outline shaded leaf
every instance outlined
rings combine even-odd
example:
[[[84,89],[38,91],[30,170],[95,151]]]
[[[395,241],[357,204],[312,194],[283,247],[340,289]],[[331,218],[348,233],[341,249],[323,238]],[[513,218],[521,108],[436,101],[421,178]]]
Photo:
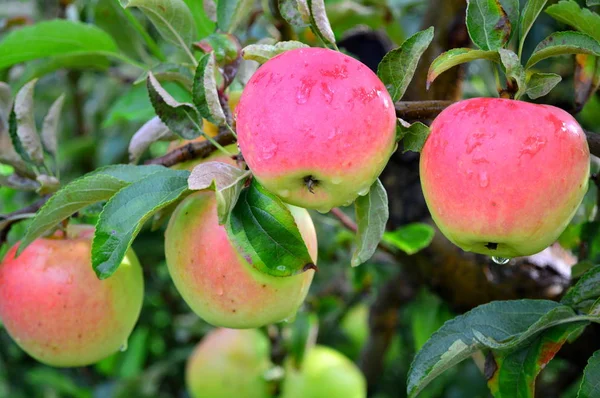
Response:
[[[98,169],[69,183],[54,194],[40,209],[30,224],[18,250],[19,255],[29,244],[62,221],[78,211],[91,204],[109,199],[114,194],[127,185],[148,175],[166,169],[161,166],[114,165]]]
[[[41,136],[42,143],[47,152],[56,157],[57,149],[57,145],[58,125],[65,97],[63,93],[51,106],[43,121]]]
[[[584,54],[577,54],[575,58],[576,60],[576,65],[574,81],[575,91],[575,104],[577,109],[582,109],[583,107],[595,92],[600,84],[600,57]]]
[[[401,119],[398,119],[396,135],[397,135],[397,140],[402,140],[403,149],[403,153],[408,151],[417,152],[421,151],[430,133],[430,128],[426,125],[420,122],[416,122],[411,124]]]
[[[226,228],[230,239],[240,254],[253,266],[260,271],[268,275],[284,277],[301,273],[314,266],[311,258],[293,217],[287,206],[276,196],[267,191],[254,179],[249,187],[242,191],[236,204],[231,213]]]
[[[560,301],[562,303],[581,311],[588,312],[593,304],[600,295],[600,265],[596,265],[589,270],[579,279],[575,285],[570,288]]]
[[[72,54],[87,55],[96,54],[113,56],[118,55],[116,44],[108,34],[95,26],[72,21],[56,19],[17,29],[6,35],[0,43],[0,70],[15,64],[35,59],[59,55]]]
[[[520,14],[520,0],[499,0],[502,7],[506,13],[511,25],[511,31],[510,36],[512,37],[518,31],[518,27]]]
[[[229,33],[233,33],[244,19],[248,18],[253,4],[253,0],[219,0],[217,3],[217,25],[222,30]]]
[[[588,35],[582,33],[571,31],[565,32],[557,32],[552,34],[538,44],[527,63],[526,68],[528,69],[539,62],[550,57],[569,54],[590,54],[600,56],[600,43]]]
[[[220,103],[215,78],[215,60],[213,52],[203,56],[200,60],[197,67],[194,78],[192,96],[194,104],[203,117],[216,125],[224,125],[226,122],[226,118]]]
[[[128,148],[130,162],[134,163],[138,161],[141,156],[152,143],[163,140],[171,140],[176,137],[160,119],[157,115],[147,122],[133,135]]]
[[[377,247],[384,234],[389,215],[388,200],[387,193],[381,181],[377,179],[370,189],[367,195],[358,197],[355,202],[355,208],[357,227],[357,231],[355,239],[355,248],[352,256],[351,265],[355,267],[365,262],[371,258],[377,249]]]
[[[165,40],[181,48],[189,54],[191,54],[189,48],[196,37],[196,28],[194,20],[189,9],[183,0],[120,0],[121,5],[126,8],[135,7],[139,8],[150,20]]]
[[[597,14],[586,8],[580,8],[576,1],[566,1],[562,0],[557,4],[550,5],[545,12],[553,18],[576,29],[581,32],[593,37],[595,40],[600,41],[600,15]]]
[[[13,134],[16,138],[16,120],[13,119],[13,121],[10,126],[14,128],[12,135],[9,131],[9,120],[11,116],[13,100],[10,86],[4,82],[0,82],[0,163],[13,166],[17,172],[22,175],[33,177],[34,175],[30,170],[28,165],[16,151],[13,145]]]
[[[467,28],[472,41],[482,50],[487,51],[492,51],[501,48],[509,39],[511,32],[511,23],[505,11],[498,0],[467,0],[466,22]]]
[[[503,67],[504,66],[507,78],[512,80],[512,84],[516,84],[519,90],[516,97],[518,100],[519,92],[525,88],[526,75],[523,66],[522,66],[518,57],[513,51],[502,48],[498,50]]]
[[[497,301],[482,305],[445,323],[428,341],[417,354],[414,359],[409,372],[407,389],[409,396],[413,397],[435,378],[446,370],[462,361],[483,348],[502,349],[516,349],[536,334],[555,325],[586,320],[574,313],[571,308],[549,300],[514,300],[512,301]]]
[[[34,109],[34,99],[33,97],[36,81],[35,79],[22,87],[17,94],[15,99],[14,106],[15,119],[17,127],[17,135],[19,140],[19,144],[13,143],[16,149],[20,145],[27,154],[28,158],[36,165],[42,165],[44,161],[42,146],[37,130],[35,122]]]
[[[500,57],[497,51],[488,51],[476,50],[468,48],[456,48],[443,53],[434,60],[430,66],[427,77],[427,88],[428,90],[431,84],[440,74],[453,67],[461,64],[479,59],[486,59],[495,62],[500,63]]]
[[[308,14],[302,15],[299,8],[301,6],[297,0],[279,0],[278,2],[279,10],[281,15],[290,25],[298,27],[304,27],[309,26],[310,20]]]
[[[520,57],[522,54],[522,49],[526,38],[533,24],[543,9],[546,4],[547,0],[530,0],[526,2],[524,7],[521,13],[519,25],[519,44],[518,53]]]
[[[543,96],[547,94],[562,80],[562,76],[552,73],[538,73],[536,72],[531,75],[528,80],[526,93],[531,99],[535,99]]]
[[[190,172],[183,170],[163,169],[137,181],[120,190],[108,201],[99,217],[94,238],[92,244],[92,267],[100,279],[105,279],[109,277],[117,270],[132,242],[145,222],[157,211],[175,201],[187,190],[187,179]]]
[[[201,125],[201,117],[191,103],[181,103],[176,100],[161,86],[152,73],[148,74],[147,86],[151,103],[156,113],[161,120],[171,131],[188,140],[195,138],[202,134]]]
[[[600,5],[600,0],[586,0],[586,5],[589,7],[593,6]]]
[[[227,221],[230,213],[236,204],[246,179],[250,176],[250,172],[242,170],[238,168],[222,162],[211,161],[200,164],[193,169],[188,179],[188,188],[192,190],[200,190],[209,188],[215,191],[217,203],[217,211],[220,225],[224,225]]]
[[[284,41],[282,42],[278,42],[274,45],[266,44],[254,44],[246,46],[242,51],[242,55],[244,59],[256,61],[262,64],[275,56],[287,51],[300,48],[306,48],[310,46],[297,41]]]
[[[410,37],[399,47],[387,53],[378,65],[377,74],[385,85],[394,102],[399,101],[404,94],[413,76],[422,55],[428,47],[432,40],[434,35],[434,27],[416,33]]]
[[[594,398],[600,396],[600,351],[596,351],[588,361],[587,366],[585,367],[583,376],[578,393],[577,398]]]
[[[326,12],[324,0],[307,0],[308,8],[310,12],[310,19],[312,28],[316,35],[320,37],[323,41],[325,43],[335,44],[336,40]]]
[[[579,329],[588,322],[577,322],[557,326],[541,333],[536,339],[526,346],[516,351],[498,351],[488,354],[493,356],[486,361],[486,366],[490,365],[489,361],[493,359],[495,371],[488,381],[488,385],[494,397],[498,398],[507,397],[534,398],[535,394],[535,382],[538,375],[567,341],[570,335]]]
[[[384,233],[383,239],[386,243],[390,244],[410,255],[414,254],[429,246],[435,234],[435,229],[430,225],[422,223],[414,223],[405,225],[393,231]]]

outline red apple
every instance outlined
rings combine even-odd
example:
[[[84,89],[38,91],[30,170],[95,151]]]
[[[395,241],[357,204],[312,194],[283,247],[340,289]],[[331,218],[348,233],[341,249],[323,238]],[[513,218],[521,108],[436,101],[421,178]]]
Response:
[[[212,325],[233,328],[253,328],[280,321],[293,316],[306,297],[314,274],[313,269],[291,277],[277,277],[268,275],[259,271],[251,265],[239,254],[230,241],[225,227],[218,224],[215,196],[213,192],[198,192],[185,199],[177,208],[171,217],[165,236],[165,247],[168,269],[175,285],[184,299],[196,314]],[[311,257],[316,265],[317,251],[317,243],[315,229],[309,214],[305,209],[289,206],[290,210],[304,239]]]
[[[240,149],[250,169],[261,184],[290,204],[325,211],[337,206],[351,204],[359,194],[365,194],[382,171],[396,146],[395,139],[396,120],[394,104],[384,85],[368,67],[356,60],[339,52],[321,48],[304,48],[285,52],[264,63],[251,78],[244,90],[237,108],[237,130]]]
[[[96,362],[118,351],[126,342],[139,316],[143,298],[143,279],[141,267],[134,253],[130,250],[114,275],[105,280],[99,280],[92,269],[90,255],[93,226],[70,226],[67,238],[36,239],[18,258],[14,258],[18,245],[10,249],[0,266],[0,318],[9,334],[24,351],[42,363],[59,367],[84,366]]]
[[[270,356],[270,344],[266,336],[257,329],[239,330],[219,328],[212,331],[204,337],[188,360],[186,370],[186,384],[191,396],[195,398],[230,398],[234,397],[255,398],[267,398],[271,396],[270,386],[264,377],[265,372],[271,367]]]
[[[514,100],[491,98],[477,98],[458,102],[444,110],[434,121],[420,158],[420,173],[423,192],[433,219],[447,238],[464,250],[493,256],[509,258],[537,253],[555,241],[571,220],[587,189],[590,169],[590,156],[585,134],[574,118],[566,112],[553,106],[539,105]]]

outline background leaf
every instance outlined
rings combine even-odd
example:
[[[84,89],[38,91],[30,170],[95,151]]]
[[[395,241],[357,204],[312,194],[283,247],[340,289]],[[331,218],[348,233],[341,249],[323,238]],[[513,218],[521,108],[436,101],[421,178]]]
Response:
[[[282,277],[294,275],[305,271],[308,266],[314,265],[299,231],[291,212],[280,199],[263,188],[257,181],[253,180],[250,186],[242,191],[236,204],[231,213],[229,221],[226,227],[230,239],[238,251],[252,265],[260,271],[269,275]]]
[[[196,36],[198,40],[202,39],[209,35],[215,31],[216,23],[212,21],[205,11],[204,6],[204,2],[199,0],[184,0],[189,9],[192,16],[194,20],[197,31],[197,36]]]
[[[27,154],[28,158],[35,164],[39,166],[44,163],[44,159],[41,141],[37,131],[34,112],[34,91],[36,80],[33,80],[20,89],[16,96],[14,104],[14,111],[16,119],[17,135],[19,139],[19,143]],[[16,147],[15,142],[12,143]]]
[[[384,233],[389,216],[388,200],[387,193],[380,180],[378,178],[370,189],[367,195],[358,197],[355,202],[356,223],[358,228],[355,239],[355,248],[352,256],[351,265],[355,267],[367,261],[373,256]]]
[[[589,360],[584,370],[584,375],[582,380],[580,386],[578,393],[577,398],[593,398],[597,397],[600,393],[600,351],[596,351],[593,355]]]
[[[498,0],[467,0],[466,23],[469,35],[471,39],[481,50],[488,51],[496,50],[502,47],[508,42],[511,32],[511,23],[508,16]]]
[[[431,242],[435,234],[435,229],[430,225],[422,223],[411,223],[384,234],[383,239],[386,243],[390,244],[410,255],[414,254],[428,246]]]
[[[58,125],[59,123],[65,96],[63,94],[53,103],[43,121],[41,136],[41,140],[44,147],[49,153],[55,156],[57,152],[57,145]]]
[[[528,69],[537,63],[547,58],[560,55],[573,54],[590,54],[600,56],[600,44],[590,36],[578,32],[569,31],[565,32],[557,32],[552,34],[537,45],[527,63],[526,68]]]
[[[150,145],[154,142],[162,140],[170,140],[176,137],[160,119],[157,115],[147,122],[133,135],[128,148],[130,162],[134,163],[138,161],[141,156]]]
[[[543,9],[546,4],[547,0],[528,0],[525,5],[521,13],[519,27],[519,43],[518,52],[519,58],[521,58],[523,46],[526,38],[533,24]]]
[[[434,35],[434,28],[432,27],[416,33],[410,37],[399,47],[387,53],[378,65],[377,74],[385,85],[394,102],[399,101],[404,94],[414,74],[420,59],[422,55],[428,47],[432,40]]]
[[[59,55],[104,55],[113,56],[118,55],[116,44],[108,34],[95,26],[77,22],[57,19],[38,23],[33,25],[17,29],[6,35],[0,43],[0,69],[19,63],[36,59]]]
[[[249,16],[250,10],[253,4],[253,0],[219,0],[217,3],[217,25],[222,30],[229,33],[233,33],[242,21]]]
[[[108,201],[99,217],[92,245],[92,265],[99,279],[105,279],[109,277],[117,270],[132,242],[145,222],[157,211],[175,201],[187,190],[187,179],[190,173],[184,170],[180,171],[168,169],[163,169],[137,181],[119,191]]]

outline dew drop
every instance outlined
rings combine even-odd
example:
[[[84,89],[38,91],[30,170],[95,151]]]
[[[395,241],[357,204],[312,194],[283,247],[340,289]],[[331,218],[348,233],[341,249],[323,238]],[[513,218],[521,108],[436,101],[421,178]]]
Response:
[[[286,189],[281,189],[283,190],[279,190],[278,193],[279,196],[282,197],[286,198],[290,196],[290,191]]]
[[[480,187],[484,188],[488,186],[489,184],[489,180],[486,172],[480,172],[479,177],[479,183]]]
[[[370,187],[368,186],[364,188],[363,188],[358,191],[358,195],[361,196],[365,196],[369,193],[370,189]]]
[[[125,352],[128,348],[128,342],[126,341],[120,346],[119,351],[121,352]]]
[[[316,209],[318,213],[324,214],[328,213],[331,209],[327,207],[322,207],[324,208],[320,208]]]
[[[501,265],[505,265],[506,264],[510,261],[510,258],[501,257],[497,256],[492,256],[492,261],[497,264]]]
[[[331,179],[331,183],[335,185],[337,185],[341,184],[342,180],[342,178],[340,177],[335,177]]]

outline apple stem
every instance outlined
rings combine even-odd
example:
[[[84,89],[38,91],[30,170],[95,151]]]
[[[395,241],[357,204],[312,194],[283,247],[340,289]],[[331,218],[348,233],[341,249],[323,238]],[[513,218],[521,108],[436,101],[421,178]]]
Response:
[[[314,187],[318,184],[318,180],[314,179],[313,178],[311,175],[304,177],[304,182],[306,185],[310,193],[314,194]]]
[[[318,271],[318,267],[315,264],[311,263],[307,263],[303,268],[303,272],[305,272],[311,269],[315,271],[316,272]]]

